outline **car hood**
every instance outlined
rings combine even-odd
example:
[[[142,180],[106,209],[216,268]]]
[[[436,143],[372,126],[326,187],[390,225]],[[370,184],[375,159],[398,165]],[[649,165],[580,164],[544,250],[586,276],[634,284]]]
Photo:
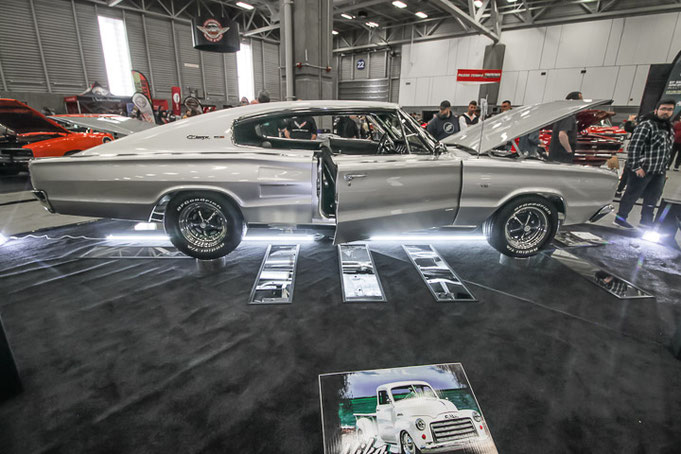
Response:
[[[446,412],[456,412],[457,408],[454,404],[447,400],[432,398],[413,398],[401,400],[395,403],[395,408],[397,412],[413,416],[428,416],[435,417],[440,414]]]
[[[18,134],[24,134],[37,132],[50,133],[70,133],[68,131],[32,108],[14,99],[0,99],[0,124],[10,129]]]
[[[595,109],[589,109],[578,112],[576,116],[578,127],[580,131],[585,129],[591,126],[599,123],[603,120],[611,117],[615,115],[615,112],[611,112],[603,110]]]
[[[477,150],[484,153],[501,146],[514,139],[575,114],[580,111],[601,105],[610,104],[613,100],[594,100],[572,101],[564,100],[518,107],[511,110],[494,116],[482,122],[444,139],[441,142],[447,145],[458,145],[471,150]]]
[[[149,129],[155,127],[156,125],[132,118],[116,115],[92,115],[84,116],[58,115],[57,117],[75,124],[78,126],[92,129],[96,131],[106,132],[118,135],[126,136],[131,134]]]

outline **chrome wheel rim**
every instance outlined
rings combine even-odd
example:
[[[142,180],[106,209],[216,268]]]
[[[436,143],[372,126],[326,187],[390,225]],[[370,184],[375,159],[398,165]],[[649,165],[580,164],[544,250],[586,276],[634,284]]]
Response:
[[[203,248],[215,246],[224,240],[227,236],[227,220],[219,208],[205,202],[192,202],[184,208],[180,214],[178,221],[181,233],[186,240],[195,246]]]
[[[522,250],[532,249],[538,247],[544,239],[548,230],[549,222],[548,218],[545,212],[539,208],[535,207],[524,207],[514,213],[507,221],[505,227],[505,234],[506,240],[511,247]]]
[[[410,436],[407,432],[402,433],[401,442],[404,454],[414,454],[415,452],[415,447],[413,441]]]

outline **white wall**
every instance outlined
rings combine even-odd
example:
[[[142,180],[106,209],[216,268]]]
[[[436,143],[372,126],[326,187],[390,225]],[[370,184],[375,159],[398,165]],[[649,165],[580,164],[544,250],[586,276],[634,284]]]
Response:
[[[499,100],[509,99],[515,104],[527,104],[562,99],[570,91],[581,90],[586,98],[603,98],[614,99],[614,106],[636,106],[640,103],[650,64],[670,63],[681,48],[681,13],[662,14],[586,22],[503,32],[500,40],[506,46]],[[402,76],[400,83],[400,104],[408,106],[435,106],[443,99],[448,99],[455,105],[462,105],[477,97],[477,86],[456,83],[456,70],[460,68],[474,69],[481,68],[484,49],[491,41],[483,36],[453,39],[403,45]]]

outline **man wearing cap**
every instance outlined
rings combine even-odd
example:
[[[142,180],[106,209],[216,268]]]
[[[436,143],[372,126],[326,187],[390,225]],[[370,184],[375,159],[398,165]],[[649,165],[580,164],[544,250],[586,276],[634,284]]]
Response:
[[[451,113],[451,105],[449,101],[445,100],[441,102],[439,112],[428,122],[426,129],[435,139],[439,141],[453,134],[459,132],[459,122],[455,115]]]

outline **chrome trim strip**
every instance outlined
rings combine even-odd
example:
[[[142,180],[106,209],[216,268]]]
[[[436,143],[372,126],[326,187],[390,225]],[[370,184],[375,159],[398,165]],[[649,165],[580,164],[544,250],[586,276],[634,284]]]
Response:
[[[403,245],[403,249],[408,256],[410,260],[421,276],[424,282],[437,302],[476,302],[477,300],[449,265],[431,245]]]
[[[348,244],[338,245],[339,267],[341,276],[341,286],[343,297],[343,302],[347,303],[356,302],[386,302],[385,295],[370,251],[367,244],[352,245]]]
[[[273,245],[269,244],[266,253],[252,289],[249,299],[249,304],[291,304],[294,290],[296,269],[300,245]]]
[[[611,204],[607,204],[600,208],[589,220],[589,222],[595,222],[599,220],[611,212],[614,211],[614,206]]]

